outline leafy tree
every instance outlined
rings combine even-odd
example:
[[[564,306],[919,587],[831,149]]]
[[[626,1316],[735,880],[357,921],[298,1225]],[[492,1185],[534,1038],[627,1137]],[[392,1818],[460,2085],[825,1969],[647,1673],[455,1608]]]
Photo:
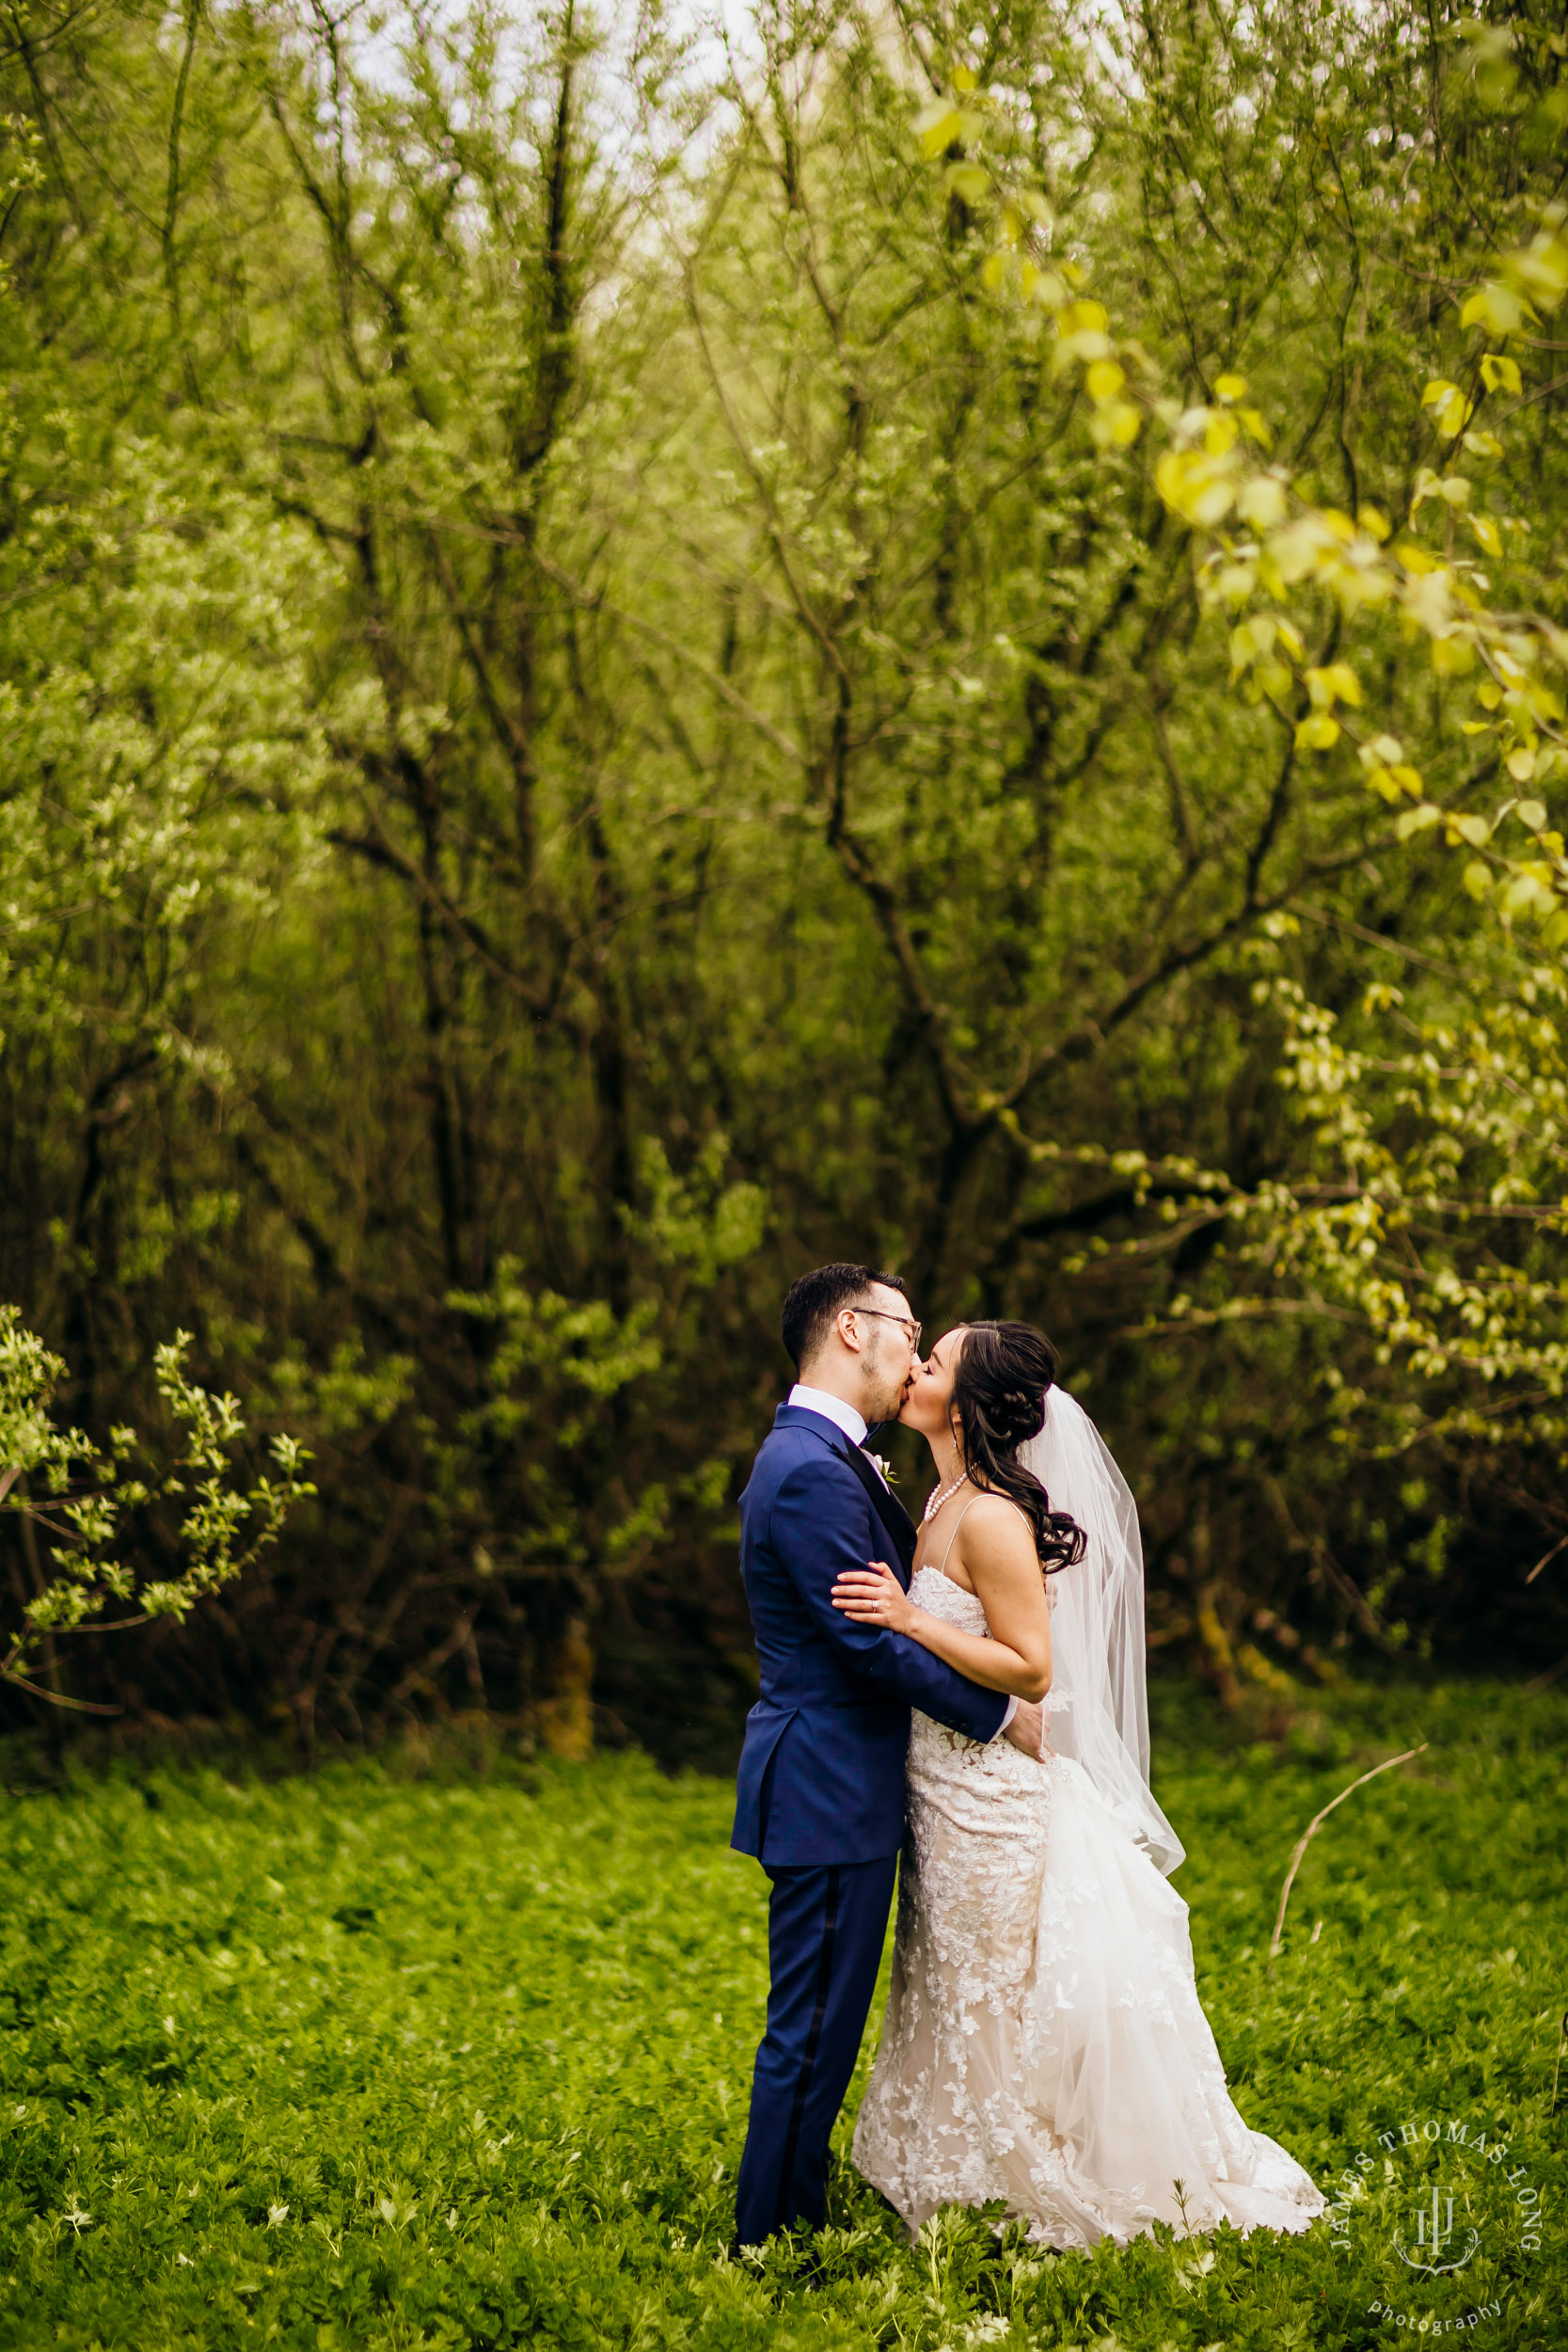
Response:
[[[360,19],[313,8],[50,10],[31,0],[4,56],[6,408],[0,647],[8,751],[0,1286],[70,1365],[65,1402],[96,1445],[148,1410],[161,1333],[189,1328],[201,1375],[311,1447],[319,1502],[187,1621],[79,1648],[77,1695],[292,1722],[304,1749],[431,1708],[501,1706],[579,1750],[597,1704],[678,1755],[727,1738],[751,1671],[729,1502],[778,1391],[777,1297],[808,1259],[854,1253],[905,1267],[927,1323],[982,1309],[1045,1320],[1145,1502],[1155,1638],[1194,1651],[1224,1692],[1331,1671],[1337,1644],[1433,1642],[1511,1656],[1562,1630],[1555,1577],[1528,1574],[1560,1536],[1561,1098],[1556,658],[1561,394],[1550,371],[1559,51],[1528,18],[1147,4],[1092,36],[1060,8],[781,8],[705,50],[652,9],[598,23],[578,7]]]

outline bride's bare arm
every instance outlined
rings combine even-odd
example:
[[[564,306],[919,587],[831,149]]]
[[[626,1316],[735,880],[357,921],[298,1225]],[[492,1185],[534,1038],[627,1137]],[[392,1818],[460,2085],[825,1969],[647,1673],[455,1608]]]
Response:
[[[959,1535],[962,1561],[993,1632],[990,1637],[967,1633],[912,1603],[887,1565],[873,1562],[865,1571],[844,1571],[832,1588],[833,1604],[860,1623],[882,1627],[911,1637],[974,1683],[1033,1702],[1045,1696],[1051,1682],[1050,1614],[1040,1568],[1028,1528],[1019,1513],[998,1500],[995,1507],[983,1503],[972,1510]]]

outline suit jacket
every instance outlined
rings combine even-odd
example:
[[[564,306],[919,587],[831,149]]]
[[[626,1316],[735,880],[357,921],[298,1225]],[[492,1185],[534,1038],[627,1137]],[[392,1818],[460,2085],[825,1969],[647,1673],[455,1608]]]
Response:
[[[886,1559],[907,1585],[915,1531],[873,1469],[832,1422],[803,1406],[780,1406],[741,1499],[741,1569],[759,1654],[762,1695],[749,1714],[739,1769],[733,1846],[772,1867],[868,1862],[895,1851],[903,1840],[905,1764],[911,1706],[978,1741],[994,1737],[1006,1711],[1006,1697],[974,1685],[907,1636],[857,1624],[832,1605],[831,1589],[840,1572]]]

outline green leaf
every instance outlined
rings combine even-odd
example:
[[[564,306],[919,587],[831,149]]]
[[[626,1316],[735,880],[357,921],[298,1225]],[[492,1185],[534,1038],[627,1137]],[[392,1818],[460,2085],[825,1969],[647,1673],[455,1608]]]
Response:
[[[1500,338],[1519,332],[1528,314],[1528,304],[1517,290],[1498,281],[1488,281],[1467,298],[1461,310],[1461,325],[1465,327],[1481,325]]]
[[[1481,368],[1483,382],[1488,391],[1501,389],[1514,396],[1522,393],[1522,379],[1517,362],[1509,356],[1487,353],[1481,358]]]
[[[958,137],[961,116],[959,110],[950,100],[942,99],[926,107],[915,119],[913,127],[927,159],[934,159]]]
[[[991,182],[984,168],[973,162],[958,162],[949,166],[944,176],[946,185],[950,193],[957,195],[969,204],[977,205],[985,201],[990,193]]]

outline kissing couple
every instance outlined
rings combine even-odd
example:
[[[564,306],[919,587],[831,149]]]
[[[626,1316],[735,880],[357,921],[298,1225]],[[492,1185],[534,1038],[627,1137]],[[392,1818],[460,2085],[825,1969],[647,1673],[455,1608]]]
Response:
[[[1238,2114],[1196,1986],[1186,1905],[1168,1882],[1184,1851],[1149,1790],[1141,1546],[1134,1501],[1091,1422],[1055,1380],[1057,1358],[1045,1335],[1023,1322],[975,1322],[949,1330],[920,1359],[921,1328],[898,1277],[838,1263],[798,1279],[783,1306],[783,1340],[800,1375],[757,1456],[741,1502],[741,1568],[760,1660],[760,1698],[747,1718],[732,1845],[759,1860],[769,1880],[769,1994],[737,2186],[737,2241],[757,2246],[779,2229],[824,2225],[830,2136],[854,2068],[879,1968],[895,1877],[898,1905],[891,1990],[879,2045],[853,2135],[852,2160],[914,2231],[942,2205],[1000,2202],[1043,2244],[1077,2249],[1168,2224],[1302,2231],[1325,2202],[1305,2169]],[[864,1447],[871,1427],[895,1418],[927,1438],[937,1480],[917,1530]]]

